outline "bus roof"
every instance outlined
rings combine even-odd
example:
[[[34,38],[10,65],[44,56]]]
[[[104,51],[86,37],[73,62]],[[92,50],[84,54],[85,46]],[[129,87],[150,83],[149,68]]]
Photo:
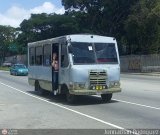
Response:
[[[49,39],[38,41],[30,43],[28,43],[29,47],[31,44],[31,46],[37,44],[43,44],[48,43],[46,44],[52,43],[56,43],[60,41],[58,40],[68,40],[66,41],[70,40],[72,42],[88,42],[92,43],[93,42],[104,43],[108,42],[111,43],[115,43],[116,41],[114,37],[109,37],[97,35],[89,34],[73,34],[71,35],[67,35],[59,37],[57,37]]]

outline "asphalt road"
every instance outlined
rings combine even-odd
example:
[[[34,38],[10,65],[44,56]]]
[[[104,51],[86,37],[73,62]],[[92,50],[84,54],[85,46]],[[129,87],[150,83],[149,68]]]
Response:
[[[121,75],[121,82],[122,92],[113,95],[113,100],[109,103],[102,103],[100,96],[83,96],[79,97],[77,102],[73,105],[67,104],[63,96],[54,96],[51,94],[44,96],[40,96],[35,92],[33,87],[28,85],[27,77],[23,76],[11,76],[8,72],[4,72],[0,71],[0,129],[62,129],[103,129],[101,132],[103,135],[108,133],[104,129],[160,129],[160,77],[139,75],[133,75],[125,74]],[[77,132],[72,133],[72,130],[67,130],[68,134],[82,134],[81,132]],[[92,134],[99,134],[95,132],[98,130],[91,130]]]

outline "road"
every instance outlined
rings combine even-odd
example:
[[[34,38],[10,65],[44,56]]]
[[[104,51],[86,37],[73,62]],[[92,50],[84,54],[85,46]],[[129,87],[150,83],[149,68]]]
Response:
[[[73,105],[67,104],[63,96],[54,96],[51,94],[44,96],[40,96],[35,92],[33,87],[28,85],[27,77],[23,76],[11,76],[8,72],[4,72],[0,71],[0,117],[1,115],[0,124],[0,129],[62,129],[160,129],[160,77],[139,75],[133,75],[125,74],[121,75],[121,82],[122,92],[114,94],[111,103],[102,103],[100,96],[85,96],[79,97],[77,102]],[[95,135],[97,133],[94,131]]]

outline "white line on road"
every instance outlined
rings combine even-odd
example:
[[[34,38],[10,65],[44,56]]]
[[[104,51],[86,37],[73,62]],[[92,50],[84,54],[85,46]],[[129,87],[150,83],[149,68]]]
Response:
[[[119,102],[135,105],[138,106],[145,107],[153,109],[160,110],[160,108],[156,107],[154,107],[150,106],[137,103],[130,102],[122,100],[116,99],[111,99]],[[95,97],[101,97],[96,95],[95,95]]]
[[[84,116],[91,119],[99,122],[110,126],[115,128],[123,130],[129,133],[136,134],[138,133],[136,133],[131,131],[119,126],[105,121],[94,117],[80,112],[66,107],[56,103],[51,102],[39,97],[33,95],[18,89],[8,85],[4,83],[0,82],[0,84],[12,89],[16,90],[16,91],[20,92],[29,96],[40,100],[46,102],[55,106],[57,106],[66,110],[73,112],[82,116]]]
[[[117,99],[113,99],[113,100],[125,103],[135,105],[149,108],[153,109],[160,110],[160,108],[150,106],[141,104],[135,103],[130,102]]]

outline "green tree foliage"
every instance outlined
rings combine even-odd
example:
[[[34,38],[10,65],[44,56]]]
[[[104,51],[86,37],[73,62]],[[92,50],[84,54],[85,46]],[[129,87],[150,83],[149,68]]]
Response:
[[[40,14],[32,14],[28,20],[23,20],[19,28],[15,29],[5,26],[0,26],[0,40],[1,42],[0,47],[2,53],[2,48],[7,50],[7,46],[11,43],[16,44],[18,49],[18,53],[26,53],[27,49],[27,44],[34,41],[47,39],[69,34],[82,33],[89,33],[115,37],[118,41],[119,49],[121,54],[141,54],[160,53],[160,0],[62,0],[62,4],[63,4],[66,10],[65,14],[61,15],[55,14],[48,14],[44,13]],[[7,34],[9,36],[3,36]]]
[[[20,29],[22,32],[17,39],[19,44],[20,44],[24,47],[26,47],[28,42],[34,42],[32,41],[42,40],[55,37],[64,35],[69,34],[77,33],[78,31],[78,25],[74,17],[67,15],[48,14],[43,13],[41,14],[32,14],[30,19],[29,20],[25,20],[21,23],[20,28]]]
[[[82,27],[87,27],[89,32],[90,31],[97,34],[100,34],[108,36],[114,36],[118,39],[119,43],[120,54],[143,54],[156,53],[160,53],[160,0],[104,0],[62,0],[62,3],[68,13],[72,13],[74,11],[78,10],[83,16],[81,15],[83,19],[87,25],[86,25]],[[82,24],[84,23],[79,23]]]
[[[12,54],[12,50],[9,51],[9,46],[11,46],[11,44],[14,44],[16,38],[17,32],[16,34],[16,29],[12,27],[8,26],[1,26],[0,24],[0,59],[4,59],[5,56],[10,54],[11,52]]]
[[[156,53],[160,53],[160,1],[158,0],[140,0],[136,5],[132,7],[132,14],[130,14],[128,18],[125,22],[125,28],[126,33],[125,37],[127,42],[126,41],[126,45],[128,50],[127,52],[130,54],[132,53],[135,54],[145,54]]]
[[[107,36],[112,36],[116,37],[120,42],[121,40],[121,39],[125,33],[124,27],[124,23],[128,16],[131,12],[130,11],[131,7],[139,0],[94,0],[62,0],[62,4],[63,4],[68,14],[72,14],[76,11],[78,10],[79,14],[76,18],[78,21],[79,19],[78,24],[80,24],[80,27],[85,29],[85,30],[91,32],[89,33],[99,34]],[[119,47],[121,52],[122,49],[121,42]],[[83,21],[83,22],[80,21],[84,20]],[[82,24],[86,23],[85,24],[85,25]]]

